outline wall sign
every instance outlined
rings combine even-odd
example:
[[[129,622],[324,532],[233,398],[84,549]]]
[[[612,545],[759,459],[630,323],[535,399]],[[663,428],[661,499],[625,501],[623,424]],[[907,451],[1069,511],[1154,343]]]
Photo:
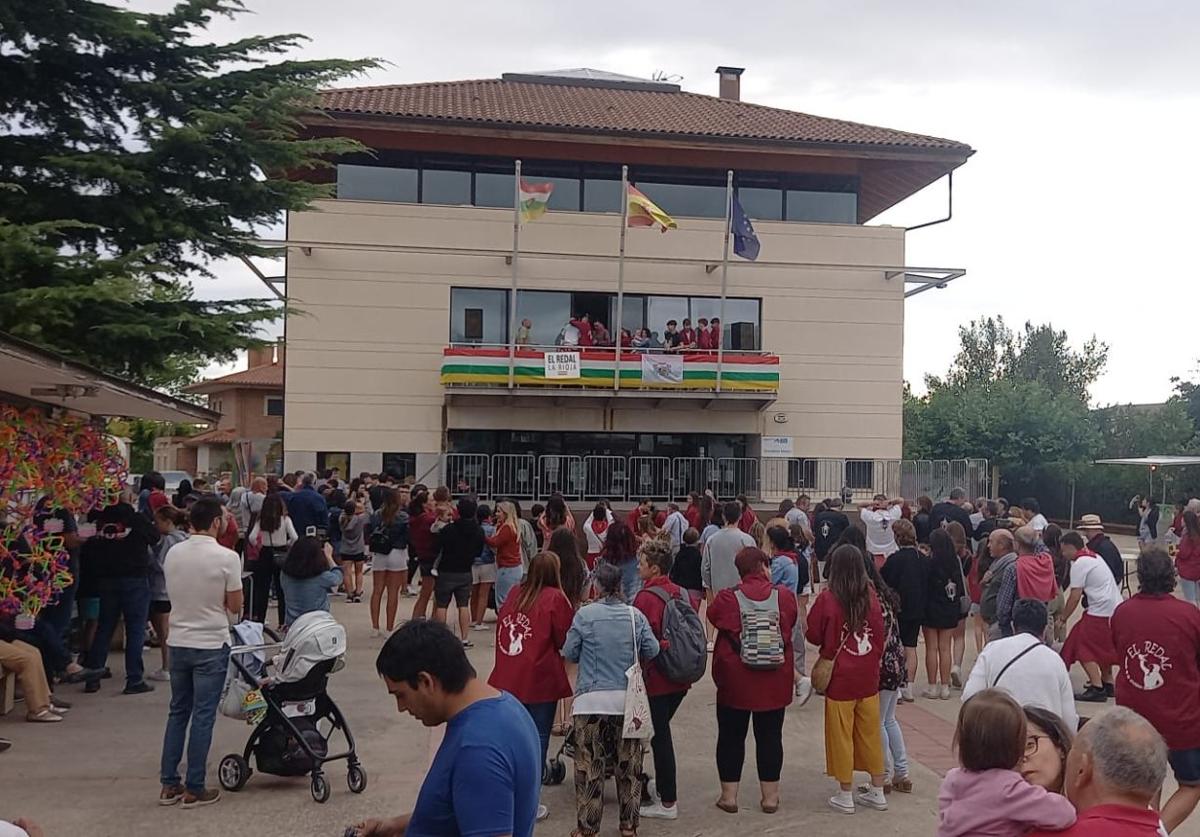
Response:
[[[761,440],[761,452],[763,457],[778,457],[783,458],[792,457],[794,448],[792,437],[777,437],[763,436]]]
[[[547,352],[544,356],[544,375],[546,379],[577,379],[581,378],[580,369],[580,352]]]

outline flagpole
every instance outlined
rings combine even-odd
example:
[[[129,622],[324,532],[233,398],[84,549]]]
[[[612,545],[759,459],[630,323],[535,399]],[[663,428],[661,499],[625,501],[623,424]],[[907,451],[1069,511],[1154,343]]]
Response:
[[[620,377],[622,348],[621,331],[623,327],[623,305],[624,261],[626,245],[626,234],[628,223],[629,198],[628,193],[628,165],[622,165],[622,206],[620,227],[616,319],[612,333],[616,334],[615,347],[614,379],[613,390],[620,390]]]
[[[727,170],[726,214],[724,232],[724,244],[721,274],[721,288],[719,310],[720,328],[718,332],[716,384],[716,392],[720,393],[722,388],[723,334],[726,323],[726,307],[727,287],[732,217],[733,185],[733,170]]]
[[[517,323],[518,257],[519,259],[520,212],[521,160],[516,159],[515,164],[514,192],[513,243],[513,249],[511,258],[512,278],[510,297],[508,377],[508,389],[513,389],[515,385],[515,362]]]

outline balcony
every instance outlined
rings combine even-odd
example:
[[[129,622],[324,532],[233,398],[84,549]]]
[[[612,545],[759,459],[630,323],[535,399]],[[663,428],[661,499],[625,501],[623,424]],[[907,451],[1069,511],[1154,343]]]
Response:
[[[510,350],[508,346],[452,345],[444,349],[440,379],[449,401],[468,396],[536,397],[556,399],[555,403],[565,403],[565,399],[584,399],[608,401],[687,399],[704,402],[705,408],[720,403],[741,409],[762,409],[775,401],[779,385],[779,357],[759,352],[735,351],[723,352],[701,351],[676,354],[622,350],[618,356],[614,349],[596,348],[518,347],[510,365]]]

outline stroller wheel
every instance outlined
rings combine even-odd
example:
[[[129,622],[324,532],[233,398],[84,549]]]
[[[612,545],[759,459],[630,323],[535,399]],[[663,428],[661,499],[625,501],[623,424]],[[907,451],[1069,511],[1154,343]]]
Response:
[[[330,798],[330,787],[328,782],[322,773],[313,773],[311,780],[311,792],[314,800],[319,803],[324,803]]]
[[[566,777],[566,765],[561,754],[550,760],[547,766],[543,784],[550,785],[558,785],[562,784]]]
[[[359,764],[353,763],[349,765],[347,777],[348,786],[351,792],[356,793],[362,793],[367,788],[367,774],[364,768]]]
[[[250,777],[251,770],[247,761],[239,754],[229,754],[222,758],[219,764],[218,773],[219,782],[224,789],[231,791],[237,791],[243,788]]]

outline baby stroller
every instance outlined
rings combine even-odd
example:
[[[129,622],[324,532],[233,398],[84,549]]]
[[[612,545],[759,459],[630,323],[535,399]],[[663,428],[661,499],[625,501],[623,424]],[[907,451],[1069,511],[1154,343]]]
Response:
[[[551,757],[543,769],[542,785],[558,785],[563,783],[567,775],[566,758],[575,759],[576,755],[575,729],[573,723],[568,728],[562,744],[555,755]],[[612,778],[614,774],[614,765],[610,763],[606,765],[605,776],[606,780]]]
[[[348,763],[347,783],[351,792],[362,793],[367,787],[367,773],[358,761],[353,735],[342,713],[327,693],[328,676],[344,667],[345,630],[328,612],[314,611],[302,615],[292,625],[271,664],[275,671],[270,683],[260,688],[267,712],[250,735],[242,754],[228,754],[219,762],[218,777],[223,788],[238,792],[252,776],[251,755],[259,771],[280,776],[311,776],[311,796],[319,803],[327,802],[331,790],[322,768],[326,762],[343,759]],[[265,650],[274,646],[238,646],[231,650],[231,675],[253,688],[258,688]],[[341,730],[346,742],[346,751],[330,754],[329,742],[336,730]],[[321,730],[321,722],[329,722],[326,731]]]

